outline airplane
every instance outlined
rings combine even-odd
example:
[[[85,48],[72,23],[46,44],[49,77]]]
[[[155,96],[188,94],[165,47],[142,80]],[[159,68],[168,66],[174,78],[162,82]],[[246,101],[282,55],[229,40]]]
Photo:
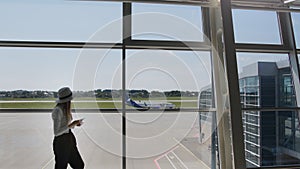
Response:
[[[159,103],[161,102],[155,103],[151,103],[143,101],[141,101],[137,102],[133,100],[128,96],[125,97],[127,97],[126,100],[126,105],[141,109],[147,109],[145,110],[152,109],[162,109],[166,110],[166,109],[170,110],[172,109],[176,109],[176,108],[175,104],[171,103],[165,103],[167,102]]]

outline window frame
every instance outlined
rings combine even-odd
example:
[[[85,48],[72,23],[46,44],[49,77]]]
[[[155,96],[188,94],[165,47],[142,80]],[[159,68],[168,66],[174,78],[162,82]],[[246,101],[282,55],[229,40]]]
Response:
[[[300,49],[296,49],[295,41],[291,24],[291,18],[290,13],[284,13],[293,11],[300,12],[300,10],[283,7],[272,8],[262,7],[258,5],[254,7],[248,4],[240,4],[233,0],[221,0],[219,4],[212,4],[205,1],[193,1],[189,2],[175,1],[145,1],[143,2],[152,3],[161,3],[178,4],[199,5],[206,9],[203,12],[203,26],[203,30],[207,37],[213,42],[217,38],[210,34],[209,22],[211,19],[208,14],[214,14],[223,17],[223,22],[219,22],[218,26],[224,26],[224,36],[225,52],[226,54],[224,58],[227,61],[232,60],[233,64],[228,62],[223,63],[227,72],[226,76],[228,80],[232,85],[228,85],[230,98],[229,101],[231,111],[235,113],[231,116],[232,125],[236,127],[232,129],[233,139],[233,153],[236,155],[239,150],[242,155],[232,159],[235,167],[238,168],[245,168],[245,150],[242,141],[236,139],[237,135],[239,137],[243,134],[238,128],[242,126],[240,122],[242,121],[241,111],[258,111],[291,110],[300,110],[299,101],[300,103],[300,94],[296,93],[297,97],[296,99],[298,104],[296,108],[278,108],[274,107],[270,108],[241,108],[239,104],[230,104],[240,100],[238,86],[236,70],[236,52],[263,52],[284,53],[288,53],[291,63],[298,63],[290,65],[295,70],[294,78],[299,79],[299,65],[297,53],[300,54]],[[190,50],[211,51],[213,50],[210,43],[206,42],[185,42],[142,40],[131,40],[131,16],[131,3],[125,2],[123,4],[123,39],[122,43],[97,43],[93,42],[89,43],[83,42],[70,42],[28,41],[14,41],[0,40],[0,47],[20,47],[43,48],[105,48],[122,49],[122,58],[124,63],[126,56],[126,49],[157,49],[180,50]],[[280,29],[283,40],[283,45],[234,43],[234,35],[232,21],[232,8],[253,9],[273,10],[277,11],[280,23]],[[122,111],[122,132],[123,136],[126,136],[126,118],[125,93],[123,91]],[[126,137],[122,137],[123,152],[122,161],[123,168],[126,168]],[[126,90],[125,80],[126,72],[126,65],[122,64],[122,90]],[[300,91],[300,86],[299,82],[296,82],[296,91]],[[219,12],[218,10],[208,8],[216,6],[221,7]],[[0,113],[10,111],[14,112],[15,110],[0,110]],[[219,156],[222,158],[221,162],[226,161],[225,156]],[[17,110],[22,111],[31,112],[33,111],[28,109],[26,110]],[[294,165],[284,166],[287,168],[295,167]],[[282,168],[282,166],[275,166],[269,168]],[[141,2],[137,0],[133,0],[130,2]],[[231,151],[226,154],[231,157]],[[224,148],[224,145],[220,145],[220,148]],[[218,52],[223,51],[221,47]],[[48,112],[50,110],[43,110],[44,112]],[[198,111],[196,108],[192,111]],[[212,110],[215,111],[214,107]]]

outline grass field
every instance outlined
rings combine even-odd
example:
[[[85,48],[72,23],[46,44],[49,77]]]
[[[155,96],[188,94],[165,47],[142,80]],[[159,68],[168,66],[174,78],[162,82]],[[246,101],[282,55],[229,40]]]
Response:
[[[57,99],[55,98],[0,98],[0,101],[54,101]],[[102,101],[119,100],[120,102],[121,98],[103,98],[85,97],[77,97],[79,98],[74,98],[74,100],[84,101],[85,100],[91,100]],[[165,98],[159,97],[151,97],[150,100],[160,100],[164,99],[171,100],[196,100],[199,98],[195,97],[169,97]],[[145,100],[145,98],[140,98],[132,97],[133,100]]]
[[[0,108],[13,108],[18,109],[22,108],[29,109],[47,109],[52,108],[56,105],[54,97],[53,99],[46,98],[48,99],[29,98],[29,99],[22,98],[18,98],[16,99],[1,99],[0,101],[6,101],[0,103]],[[114,108],[121,108],[122,104],[120,99],[116,99],[112,100],[113,99],[89,98],[78,98],[73,100],[77,101],[79,100],[82,102],[73,102],[72,104],[72,108],[89,108],[96,109],[100,108],[102,109],[109,108],[113,109]],[[197,103],[195,100],[198,98],[190,97],[186,98],[174,97],[175,98],[171,97],[166,99],[168,100],[167,101],[176,105],[177,108],[186,108],[197,107]],[[159,100],[162,98],[151,98],[151,100]],[[91,101],[101,101],[97,102],[89,102]],[[23,101],[21,102],[14,102],[15,101]],[[182,99],[184,102],[180,103]],[[38,102],[40,101],[45,101],[43,102]],[[106,102],[101,102],[102,101],[104,101]],[[86,101],[88,102],[83,102]]]
[[[53,108],[56,104],[57,103],[45,102],[24,102],[20,103],[0,103],[0,108],[14,108],[18,109],[22,108],[35,109],[46,109]],[[102,108],[119,108],[121,107],[121,103],[120,102],[116,103],[112,102],[100,103],[82,102],[78,103],[72,104],[72,108],[97,108],[95,109]]]

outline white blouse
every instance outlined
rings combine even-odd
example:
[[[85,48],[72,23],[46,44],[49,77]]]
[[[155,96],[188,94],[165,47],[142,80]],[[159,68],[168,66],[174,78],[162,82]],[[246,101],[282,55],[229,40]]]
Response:
[[[61,135],[65,133],[69,133],[69,129],[71,129],[71,128],[67,126],[69,125],[72,119],[68,120],[67,114],[63,112],[62,108],[58,106],[57,106],[53,109],[52,114],[53,124],[54,134],[56,136],[57,136]]]

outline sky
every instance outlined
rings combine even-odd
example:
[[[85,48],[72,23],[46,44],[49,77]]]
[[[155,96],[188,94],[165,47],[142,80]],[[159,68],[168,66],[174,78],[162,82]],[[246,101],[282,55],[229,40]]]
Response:
[[[101,49],[66,49],[6,48],[2,47],[0,51],[0,74],[1,78],[0,90],[16,90],[20,89],[31,90],[56,90],[63,86],[69,86],[76,90],[111,89],[121,89],[121,50]],[[67,41],[79,41],[121,43],[122,31],[121,17],[122,13],[122,4],[117,2],[81,2],[57,0],[27,0],[26,2],[19,0],[1,1],[0,2],[0,40]],[[211,83],[211,60],[208,52],[153,50],[127,50],[126,86],[130,89],[164,90],[183,90],[198,91]],[[132,30],[134,39],[203,41],[201,21],[201,8],[192,6],[158,5],[134,3],[133,10]],[[275,12],[265,12],[241,10],[233,10],[233,17],[236,42],[272,43],[280,44],[279,29]],[[263,54],[254,54],[238,53],[239,70],[247,64],[261,60],[282,60],[281,56],[267,56]],[[293,14],[294,28],[300,30],[300,14]],[[299,30],[295,35],[299,48]]]

